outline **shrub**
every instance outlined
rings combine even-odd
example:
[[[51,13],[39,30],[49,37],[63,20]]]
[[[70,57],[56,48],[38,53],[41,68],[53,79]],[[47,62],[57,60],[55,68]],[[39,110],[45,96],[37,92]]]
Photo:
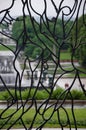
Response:
[[[82,91],[78,90],[72,90],[71,92],[73,99],[80,100],[86,99],[86,97]]]
[[[3,99],[5,100],[9,100],[11,97],[10,93],[8,91],[4,91],[2,94]]]
[[[39,100],[42,99],[40,100],[47,99],[49,96],[48,92],[44,91],[46,90],[39,91],[41,90],[37,91],[35,98]]]
[[[49,93],[45,90],[38,90],[36,91],[35,87],[33,90],[32,88],[30,92],[30,89],[27,89],[23,91],[21,91],[21,96],[19,90],[17,90],[16,96],[15,98],[15,90],[10,90],[9,89],[10,93],[6,90],[7,91],[1,91],[0,94],[0,100],[11,100],[12,98],[16,99],[17,98],[19,101],[22,96],[23,101],[24,100],[29,99],[33,99],[31,98],[39,100],[44,100],[48,98],[49,98]],[[65,90],[59,87],[57,89],[53,91],[51,95],[51,99],[56,99],[63,100],[66,95],[66,99],[70,100],[71,98],[71,96],[72,94],[72,98],[75,100],[86,100],[86,97],[83,91],[77,90],[72,90],[67,94]],[[11,92],[12,96],[10,94]],[[71,92],[71,94],[70,96],[70,94]]]
[[[59,87],[57,89],[53,91],[51,99],[60,99],[58,98],[63,99],[63,95],[62,97],[61,95],[64,91],[65,90]]]
[[[25,100],[31,96],[27,95],[29,94],[29,92],[26,88],[26,90],[22,91],[22,99]]]

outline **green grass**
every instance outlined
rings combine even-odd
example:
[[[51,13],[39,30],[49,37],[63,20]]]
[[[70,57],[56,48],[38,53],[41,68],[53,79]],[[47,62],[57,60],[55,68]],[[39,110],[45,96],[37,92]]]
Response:
[[[60,54],[60,60],[69,60],[70,62],[72,55],[69,51],[63,51],[65,52],[61,51]],[[74,60],[77,60],[75,59],[77,58],[73,57]]]
[[[26,66],[23,65],[25,64],[20,64],[21,69],[23,70],[25,68],[25,69],[29,69],[29,65],[28,67],[26,63]]]
[[[68,76],[64,76],[68,78],[69,77],[70,78],[74,78],[75,76],[75,74],[74,73],[72,73],[70,74],[66,75]],[[82,73],[79,74],[80,78],[86,78],[86,74]]]
[[[63,60],[71,60],[71,54],[68,52],[61,52],[60,55],[60,59]]]
[[[9,45],[6,47],[1,45],[0,46],[0,51],[9,51],[9,49],[7,47],[8,47],[13,50],[15,49],[15,46],[11,45]]]
[[[18,128],[22,128],[23,127],[21,121],[20,122],[20,117],[22,117],[22,119],[27,127],[30,127],[31,123],[33,120],[35,116],[36,115],[36,119],[35,117],[33,128],[34,127],[39,127],[44,121],[44,119],[48,121],[47,122],[44,126],[45,127],[53,128],[57,127],[61,127],[60,126],[58,118],[58,111],[59,113],[60,119],[62,124],[65,125],[66,123],[68,124],[67,122],[67,118],[66,111],[69,117],[70,122],[72,126],[73,127],[74,127],[74,123],[73,114],[71,109],[65,109],[65,110],[61,108],[56,110],[56,112],[55,110],[53,114],[53,112],[54,108],[50,108],[44,112],[44,109],[40,108],[38,111],[38,112],[37,116],[36,114],[36,110],[35,108],[31,108],[31,109],[27,111],[27,109],[19,109],[17,112],[16,109],[10,109],[5,111],[2,115],[3,120],[0,120],[0,126],[4,125],[4,128],[7,128],[15,122],[15,120],[19,119],[15,124],[13,127],[16,128],[14,127]],[[86,125],[86,109],[84,108],[82,109],[74,109],[74,113],[76,120],[77,127],[84,127],[85,129]],[[8,123],[7,124],[5,123],[8,118],[6,118],[7,116],[11,117]],[[25,113],[22,115],[23,110]],[[0,110],[0,114],[2,111],[4,110]],[[67,127],[70,125],[67,125],[65,126]],[[51,115],[51,119],[50,117]],[[14,113],[16,114],[13,114]]]
[[[68,74],[63,76],[69,78],[74,78],[76,73],[75,70],[74,72],[72,66],[71,68],[67,67],[69,68],[62,68],[69,73],[66,73]],[[82,78],[86,78],[86,74],[84,73],[86,70],[84,69],[83,68],[83,72],[82,74],[79,70],[79,76]],[[49,73],[47,74],[52,74],[53,75],[55,71],[55,68],[52,69],[47,71]],[[64,73],[64,71],[60,69],[57,69],[56,74],[60,74]]]

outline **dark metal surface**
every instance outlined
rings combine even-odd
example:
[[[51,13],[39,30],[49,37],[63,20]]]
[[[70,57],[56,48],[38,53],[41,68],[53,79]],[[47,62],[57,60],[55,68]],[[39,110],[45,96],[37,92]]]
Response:
[[[68,5],[62,4],[66,1],[64,0],[60,0],[60,1],[57,6],[54,0],[50,0],[55,12],[56,12],[56,15],[51,18],[47,17],[48,4],[47,0],[43,0],[44,5],[44,9],[42,13],[37,12],[33,7],[32,1],[30,0],[20,0],[22,5],[21,7],[22,11],[22,20],[21,18],[23,29],[18,39],[15,39],[5,31],[0,31],[0,35],[1,34],[14,41],[16,45],[15,46],[15,50],[10,49],[10,48],[0,40],[0,44],[5,47],[9,49],[14,55],[13,66],[16,72],[16,78],[14,87],[15,91],[15,96],[13,95],[12,94],[8,86],[4,81],[2,75],[0,75],[0,78],[3,84],[5,89],[9,92],[11,99],[11,104],[7,106],[7,108],[3,110],[0,114],[0,121],[5,122],[1,125],[0,123],[0,128],[1,130],[6,126],[8,130],[9,130],[14,126],[16,125],[16,122],[20,121],[20,122],[25,130],[31,130],[33,127],[35,122],[38,115],[40,115],[43,121],[41,123],[36,129],[37,130],[41,130],[45,125],[52,117],[57,111],[57,118],[59,122],[59,124],[62,130],[65,128],[63,127],[69,126],[69,129],[71,130],[72,124],[67,111],[63,105],[65,101],[68,94],[70,94],[71,98],[71,112],[73,117],[75,130],[77,130],[77,126],[76,119],[74,112],[73,98],[70,92],[77,78],[78,78],[79,83],[81,88],[83,92],[83,94],[86,94],[86,92],[82,82],[79,74],[80,70],[78,70],[74,63],[74,53],[75,49],[77,49],[76,45],[73,47],[71,56],[70,61],[73,69],[71,70],[64,69],[61,62],[60,56],[62,49],[62,47],[69,44],[67,42],[69,38],[71,31],[75,24],[76,22],[78,25],[79,11],[82,5],[83,24],[86,25],[84,17],[86,8],[86,1],[84,0],[74,0],[72,7]],[[41,52],[39,56],[38,56],[33,60],[26,56],[23,60],[24,66],[24,70],[23,68],[21,75],[15,64],[22,50],[28,44],[27,40],[28,41],[33,45],[41,49]],[[65,75],[74,72],[75,72],[75,75],[71,84],[64,92],[59,95],[58,100],[51,105],[48,105],[52,95],[52,94],[59,80]],[[10,6],[0,11],[0,15],[5,14],[1,17],[0,24],[4,26],[5,26],[5,23],[9,28],[9,25],[13,24],[13,22],[18,21],[16,22],[20,21],[20,19],[12,17],[10,12],[13,7],[14,7],[17,0],[13,0]],[[27,86],[28,95],[27,100],[23,102],[21,93],[22,91],[22,79],[24,72],[25,68],[27,61],[29,66],[30,72],[30,82],[31,82],[29,87]],[[48,92],[49,96],[49,98],[45,100],[41,103],[39,107],[37,105],[37,101],[35,98],[35,96],[41,85],[41,88]],[[35,43],[27,33],[27,29],[25,21],[26,16],[30,18],[31,25],[33,28],[34,34],[40,42],[41,46],[37,43]],[[29,127],[25,125],[25,123],[23,119],[24,114],[28,111],[34,107],[35,113],[32,122],[30,122]],[[54,74],[50,75],[49,81],[50,80],[49,85],[48,87],[51,89],[47,89],[47,87],[45,83],[44,82],[46,79],[47,71],[45,71],[49,69],[49,65],[50,61],[54,66],[53,73]],[[40,64],[40,74],[39,78],[35,87],[35,90],[32,98],[30,99],[29,98],[30,92],[34,85],[34,79],[37,80],[37,72],[36,72],[39,66]],[[58,23],[59,16],[60,16],[62,25],[62,29],[63,31],[61,37],[59,34],[57,37],[58,31],[56,27]],[[59,110],[62,109],[66,115],[67,119],[65,126],[61,121]],[[4,116],[4,115],[16,102],[17,106],[14,112],[8,115]],[[53,108],[53,111],[51,112],[49,117],[47,117],[45,113],[49,108]],[[53,45],[54,51],[46,44],[44,39],[49,42]],[[20,100],[21,104],[19,107],[18,105],[17,90],[19,90]],[[68,31],[66,29],[69,23],[73,18],[73,22]],[[23,41],[22,45],[18,48],[19,42],[19,41],[22,36]],[[39,28],[39,31],[42,37],[41,38],[35,27],[36,23]],[[59,74],[57,78],[56,76],[58,72],[58,68],[60,68],[63,74]],[[16,120],[15,116],[19,110],[22,110],[20,114]],[[60,105],[57,104],[59,104],[59,100],[61,96],[64,96],[64,98]],[[6,124],[13,119],[11,118],[15,118],[15,121],[10,124],[10,126]],[[77,24],[76,26],[75,45],[77,42]],[[32,12],[37,15],[37,16],[39,20],[35,20],[35,17],[33,17]],[[27,109],[25,106],[29,100],[31,102]],[[53,29],[51,31],[50,23],[54,24],[53,25]],[[47,49],[48,53],[47,57],[45,57],[45,52]],[[33,63],[37,63],[34,69],[32,65]],[[27,9],[28,15],[26,15],[25,9]],[[28,83],[29,81],[29,72],[27,72],[28,76]],[[46,28],[47,32],[48,33],[46,33],[44,28],[42,26]],[[65,11],[67,8],[68,12],[66,14]],[[40,112],[42,108],[43,108],[43,112]],[[55,52],[55,47],[56,49],[57,52]],[[28,116],[28,121],[29,119],[29,114]]]

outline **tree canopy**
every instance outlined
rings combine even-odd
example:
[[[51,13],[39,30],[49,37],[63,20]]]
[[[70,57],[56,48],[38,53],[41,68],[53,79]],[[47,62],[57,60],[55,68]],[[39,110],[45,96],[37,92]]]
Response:
[[[74,26],[72,30],[71,37],[71,42],[74,49],[75,47],[75,57],[78,59],[82,66],[86,67],[86,15],[82,16],[76,21]]]
[[[42,55],[44,52],[44,56],[46,57],[52,53],[53,55],[53,50],[52,48],[56,48],[56,53],[58,50],[58,49],[62,47],[62,49],[67,49],[68,47],[67,43],[63,44],[64,31],[63,27],[63,23],[62,19],[54,19],[56,18],[48,19],[47,21],[43,19],[40,19],[42,20],[38,22],[33,18],[31,19],[28,15],[24,20],[22,16],[17,18],[19,19],[15,22],[14,21],[12,32],[13,38],[15,38],[18,42],[18,46],[23,48],[25,55],[29,57],[34,58],[38,56],[38,55]],[[68,26],[65,26],[65,33],[68,33],[68,31],[70,28],[70,26],[71,22],[67,23],[69,24],[65,24]],[[66,23],[65,20],[64,22]],[[56,54],[58,54],[57,52]],[[54,44],[54,47],[53,46]]]
[[[19,48],[23,48],[22,49],[27,57],[35,58],[39,55],[41,55],[44,51],[44,55],[45,57],[49,55],[51,54],[49,53],[53,53],[53,46],[54,44],[56,48],[56,52],[59,48],[63,49],[67,49],[72,47],[72,49],[71,49],[74,54],[74,58],[75,56],[79,61],[81,64],[81,65],[86,67],[86,15],[82,15],[78,20],[78,18],[74,21],[72,22],[71,20],[67,25],[67,21],[64,21],[65,26],[63,28],[63,23],[62,19],[55,20],[57,19],[53,18],[50,20],[46,20],[48,21],[42,19],[41,21],[37,22],[33,17],[32,19],[28,16],[27,16],[24,18],[21,16],[17,18],[16,22],[13,23],[12,34],[13,38],[17,40],[18,41],[17,43]],[[69,42],[68,44],[66,39],[64,39],[64,34],[65,32],[65,37],[67,33],[70,38],[70,45]],[[73,25],[71,33],[69,35],[68,33],[71,27],[69,26]],[[67,39],[69,38],[67,37],[66,37]],[[65,43],[65,44],[62,43],[66,42]],[[40,24],[38,23],[40,22]],[[57,52],[56,54],[58,54]]]

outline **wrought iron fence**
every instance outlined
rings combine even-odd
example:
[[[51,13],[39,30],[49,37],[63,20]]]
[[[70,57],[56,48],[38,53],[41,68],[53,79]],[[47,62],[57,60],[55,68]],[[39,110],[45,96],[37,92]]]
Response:
[[[76,0],[72,1],[72,5],[68,0],[46,0],[38,1],[28,0],[20,0],[21,5],[22,15],[15,17],[11,14],[13,9],[18,1],[16,0],[11,0],[7,8],[4,1],[4,8],[0,12],[0,56],[0,90],[5,90],[6,95],[2,95],[2,92],[0,92],[4,99],[7,99],[8,104],[4,108],[0,110],[0,129],[6,128],[8,130],[15,126],[15,125],[20,124],[22,128],[31,130],[34,127],[36,127],[36,130],[41,130],[50,121],[55,124],[55,120],[51,118],[53,118],[54,114],[57,114],[57,118],[59,126],[63,130],[66,126],[71,130],[72,125],[71,120],[69,114],[64,105],[69,95],[71,103],[70,111],[71,111],[73,123],[76,130],[77,130],[77,123],[76,118],[74,112],[74,99],[71,90],[75,87],[74,85],[77,79],[78,85],[77,87],[84,93],[82,94],[86,96],[86,92],[85,85],[82,80],[81,75],[82,73],[86,78],[86,73],[85,69],[81,69],[78,66],[80,61],[82,65],[86,66],[86,56],[82,50],[86,51],[86,37],[85,33],[86,29],[86,0]],[[60,92],[60,94],[50,103],[53,98],[54,91],[60,89],[58,88],[64,86],[64,91]],[[66,122],[62,121],[61,116],[60,110],[63,110],[66,117]],[[71,84],[66,81],[64,85],[60,83],[65,79],[68,80],[70,76],[72,76],[72,80]],[[62,52],[65,56],[65,52],[70,53],[69,57],[62,59]],[[27,95],[25,99],[23,96],[23,90],[26,91]],[[54,14],[50,16],[47,14],[50,12],[54,12]],[[39,97],[41,92],[41,98],[36,97],[39,91]],[[32,111],[32,119],[30,119],[29,115]],[[80,31],[81,27],[82,27],[84,34]],[[38,116],[40,116],[40,120],[36,121]],[[28,115],[25,120],[24,115]],[[39,102],[38,99],[44,99]],[[51,112],[47,115],[47,111]],[[43,96],[41,91],[44,91]],[[47,93],[47,98],[45,93]]]

